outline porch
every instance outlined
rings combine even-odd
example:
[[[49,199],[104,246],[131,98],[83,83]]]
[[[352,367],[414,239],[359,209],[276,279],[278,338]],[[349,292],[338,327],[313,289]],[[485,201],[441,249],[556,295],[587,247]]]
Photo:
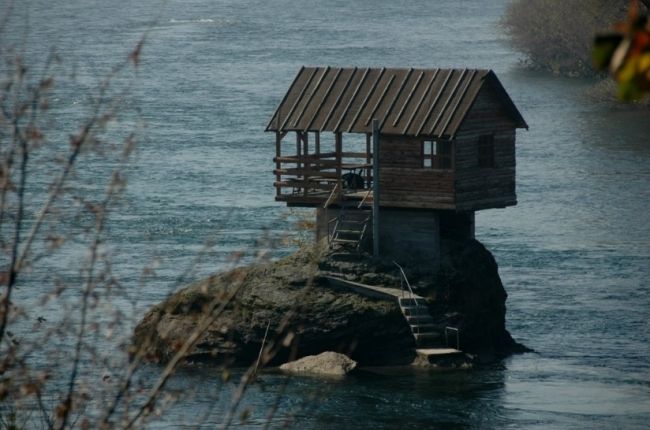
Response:
[[[276,194],[275,200],[286,202],[288,206],[328,206],[341,198],[371,201],[373,181],[372,168],[371,135],[357,135],[355,141],[346,143],[347,151],[343,150],[343,133],[333,133],[325,136],[319,132],[311,132],[295,131],[295,147],[285,139],[290,132],[276,132],[275,182]]]

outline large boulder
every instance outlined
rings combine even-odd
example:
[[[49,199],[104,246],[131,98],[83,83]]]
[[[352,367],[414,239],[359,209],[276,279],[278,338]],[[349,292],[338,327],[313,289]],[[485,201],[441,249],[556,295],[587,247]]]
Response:
[[[278,365],[292,359],[332,351],[343,353],[362,365],[401,365],[411,363],[415,357],[415,343],[409,328],[396,302],[367,297],[349,291],[332,288],[323,275],[333,272],[349,280],[399,287],[399,278],[392,262],[379,260],[368,256],[332,252],[325,248],[307,248],[276,262],[256,264],[215,275],[182,289],[149,311],[135,329],[132,351],[141,350],[149,360],[164,362],[173,357],[192,332],[201,332],[186,358],[190,361],[205,360],[233,365],[249,365],[256,361],[264,342],[263,364]],[[452,326],[460,329],[460,348],[464,351],[491,358],[522,350],[505,329],[505,292],[493,257],[478,241],[445,243],[441,264],[436,266],[426,262],[411,261],[404,265],[407,274],[418,294],[427,298],[430,311],[438,327]],[[441,346],[446,346],[441,335]]]

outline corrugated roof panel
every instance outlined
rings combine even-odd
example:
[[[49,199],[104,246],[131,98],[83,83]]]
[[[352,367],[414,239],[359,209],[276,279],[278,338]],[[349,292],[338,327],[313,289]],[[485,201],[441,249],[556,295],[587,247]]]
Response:
[[[358,80],[357,68],[352,69],[344,69],[341,74],[340,78],[335,87],[332,88],[332,92],[336,97],[319,116],[316,120],[315,128],[320,130],[324,129],[333,118],[337,111],[339,111],[345,108],[342,104],[350,97],[351,93],[348,89],[355,83],[355,76]]]
[[[291,106],[293,106],[300,91],[306,84],[315,71],[313,68],[308,70],[307,68],[303,67],[296,76],[290,87],[267,126],[267,130],[271,128],[277,129],[281,127],[289,113]]]
[[[426,98],[434,84],[436,76],[440,73],[439,69],[432,71],[425,71],[420,83],[413,91],[411,98],[406,106],[404,105],[402,117],[396,126],[398,132],[394,134],[406,134],[411,127]]]
[[[294,94],[288,98],[292,99],[291,103],[287,103],[288,110],[285,117],[281,122],[280,130],[293,129],[293,123],[298,115],[302,110],[307,102],[307,99],[311,96],[311,92],[323,71],[317,68],[307,69],[306,67],[305,72],[309,74],[308,78],[299,88],[296,84],[289,91]]]
[[[362,132],[371,132],[372,123],[370,122],[375,118],[380,120],[383,116],[383,110],[385,109],[386,99],[390,97],[390,93],[396,90],[398,77],[398,72],[387,69],[383,75],[377,86],[354,126],[355,130],[359,130]]]
[[[357,95],[353,101],[345,117],[338,130],[349,132],[353,131],[352,127],[357,121],[361,113],[367,104],[369,99],[374,92],[386,69],[371,69],[368,74],[367,78],[361,87]],[[354,132],[360,132],[355,129]]]
[[[363,71],[359,70],[354,74],[353,82],[346,92],[340,105],[330,121],[325,126],[329,130],[336,132],[340,130],[347,116],[350,112],[350,109],[352,105],[358,98],[364,84],[366,84],[368,77],[371,73],[371,69],[366,68]]]
[[[447,89],[448,85],[452,78],[454,70],[442,70],[434,77],[432,76],[431,84],[421,95],[422,103],[418,106],[412,121],[404,134],[416,136],[421,134],[430,118],[434,113],[435,109],[440,105],[442,97]]]
[[[382,134],[436,137],[453,137],[473,104],[481,88],[487,84],[492,88],[517,127],[528,127],[493,72],[486,70],[468,69],[377,69],[302,67],[267,127],[267,131],[299,130],[304,131],[324,131],[366,133],[370,132],[372,119],[379,119]]]
[[[445,123],[451,119],[455,105],[455,101],[459,99],[463,88],[468,79],[468,70],[465,69],[459,72],[455,71],[437,105],[422,131],[422,134],[429,135],[442,136],[442,130]]]
[[[417,71],[413,69],[410,69],[400,84],[400,88],[397,95],[392,99],[391,104],[381,126],[382,131],[387,134],[399,134],[399,130],[396,126],[404,116],[408,103],[412,98],[424,75],[424,71]]]
[[[482,86],[486,73],[485,71],[472,70],[471,75],[466,82],[466,87],[462,90],[463,92],[460,96],[456,98],[452,113],[446,117],[441,130],[439,131],[441,135],[446,136],[453,137],[456,133],[459,127],[472,105]]]
[[[301,130],[309,130],[309,123],[312,116],[323,103],[327,87],[330,81],[334,79],[337,70],[327,67],[323,71],[314,81],[309,90],[309,94],[305,97],[305,101],[301,104],[300,109],[297,109],[290,126],[292,129]]]

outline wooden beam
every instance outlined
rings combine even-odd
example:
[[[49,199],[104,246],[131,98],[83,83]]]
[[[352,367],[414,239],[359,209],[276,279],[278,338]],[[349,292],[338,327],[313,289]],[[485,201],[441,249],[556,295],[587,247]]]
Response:
[[[421,132],[433,111],[440,98],[444,91],[453,73],[453,70],[449,70],[449,72],[437,94],[430,106],[419,127],[415,134],[416,138]]]
[[[470,85],[472,80],[474,77],[477,71],[473,70],[470,75],[466,82],[462,91],[450,113],[445,123],[442,127],[441,131],[438,135],[442,137],[445,134],[446,130],[450,123],[453,117],[457,111],[460,104],[462,100],[465,96]]]
[[[430,128],[428,134],[432,135],[439,122],[442,118],[449,104],[455,95],[461,83],[467,72],[467,69],[463,69],[463,70],[457,81],[452,89],[452,90],[431,127]],[[442,91],[438,94],[442,95]]]
[[[381,130],[386,120],[387,120],[393,109],[403,90],[413,71],[413,68],[410,68],[409,71],[404,79],[390,104],[388,109],[385,114],[383,119],[380,123],[379,128]]]
[[[290,109],[285,119],[279,129],[282,131],[292,115],[294,111],[302,99],[307,89],[310,85],[312,81],[316,74],[317,69],[316,68],[312,70],[309,78],[296,99],[294,103]]]
[[[307,130],[311,129],[314,121],[315,121],[324,105],[326,104],[327,99],[331,93],[331,92],[336,84],[341,73],[343,69],[339,68],[336,73],[325,93],[320,104],[314,113],[306,128]],[[323,127],[322,125],[317,129],[321,130]]]
[[[354,118],[348,127],[347,132],[350,132],[364,109],[369,101],[385,72],[386,68],[382,68],[376,80],[358,110]]]
[[[281,147],[283,135],[280,131],[276,131],[276,170],[279,171],[281,167],[281,162],[279,161],[281,158]],[[281,175],[278,171],[276,174],[276,182],[281,182]],[[281,188],[276,186],[276,196],[279,196],[281,193]]]
[[[392,75],[387,84],[383,90],[380,96],[375,105],[364,124],[364,126],[368,126],[368,125],[373,118],[376,112],[383,101],[387,93],[395,79],[396,75]]]
[[[334,132],[338,132],[341,125],[347,114],[350,107],[356,98],[369,73],[370,68],[366,68],[366,69],[352,96],[343,110],[342,114],[339,120],[333,130]]]
[[[342,190],[341,175],[342,177],[342,133],[338,132],[335,135],[335,142],[336,162],[336,172],[338,176],[338,182],[339,190]]]
[[[309,105],[318,91],[325,77],[328,73],[332,67],[327,66],[324,70],[316,84],[315,88],[311,93],[307,100],[303,109],[296,119],[295,119],[293,123],[293,127],[296,127],[300,121],[307,110]]]
[[[404,128],[401,134],[406,134],[411,125],[411,124],[418,112],[424,100],[429,93],[432,86],[440,70],[441,69],[436,69],[430,81],[425,89],[422,94],[412,113],[410,118]]]
[[[302,154],[301,137],[301,133],[300,131],[296,131],[296,150],[298,162],[298,168],[302,167]]]
[[[417,79],[406,100],[402,106],[397,116],[393,122],[393,127],[395,127],[399,122],[406,108],[410,102],[425,73],[422,71],[419,75]]]
[[[372,125],[373,160],[373,215],[372,219],[373,239],[373,254],[375,257],[379,256],[379,209],[380,189],[379,185],[380,181],[379,174],[379,121],[373,118]]]
[[[304,148],[304,156],[307,157],[307,158],[304,165],[305,170],[309,171],[310,167],[309,156],[309,141],[308,143],[309,132],[307,131],[303,133],[302,132],[302,137]],[[309,174],[305,173],[304,176],[305,181],[309,181]],[[305,196],[307,196],[308,190],[306,187],[304,191]]]
[[[358,69],[356,66],[351,73],[343,89],[340,91],[338,96],[320,128],[321,132],[325,128],[335,110],[338,108],[339,104],[343,97],[343,96],[347,91]]]
[[[370,133],[366,133],[366,162],[367,164],[371,164],[371,154],[372,136]],[[371,167],[366,168],[366,183],[368,184],[370,183],[371,173]]]
[[[291,90],[294,86],[304,71],[306,66],[302,66],[300,70],[294,79],[288,90],[285,94],[274,114],[272,118],[266,128],[268,132],[271,127],[274,119],[275,119],[276,127],[276,131],[280,131],[280,120],[281,108],[290,94]]]

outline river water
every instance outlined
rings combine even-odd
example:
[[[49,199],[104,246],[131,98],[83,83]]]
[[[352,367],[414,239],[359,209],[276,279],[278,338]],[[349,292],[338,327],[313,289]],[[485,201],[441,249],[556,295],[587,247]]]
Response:
[[[584,94],[591,82],[560,79],[523,70],[497,23],[507,4],[505,0],[320,1],[186,0],[155,1],[37,0],[15,3],[9,38],[22,43],[27,58],[39,59],[54,45],[80,85],[90,87],[133,47],[142,34],[149,30],[131,99],[147,126],[141,133],[136,165],[131,170],[123,209],[113,214],[110,235],[115,270],[124,283],[136,289],[139,270],[154,258],[162,260],[155,281],[137,289],[137,313],[162,300],[179,272],[190,265],[207,237],[217,242],[191,276],[198,278],[226,267],[234,251],[251,247],[260,236],[289,236],[293,227],[288,210],[272,200],[274,138],[262,130],[301,65],[489,68],[495,71],[531,128],[518,131],[518,207],[477,213],[477,237],[495,254],[508,295],[507,326],[514,338],[537,351],[510,358],[490,368],[461,373],[365,372],[341,382],[293,378],[284,389],[282,376],[269,374],[245,396],[242,408],[252,409],[251,427],[261,425],[277,393],[282,393],[275,425],[290,416],[306,428],[392,428],[418,425],[423,428],[646,428],[650,415],[650,123],[647,112],[590,101]],[[155,426],[175,428],[214,407],[215,383],[211,369],[186,369],[173,384],[197,388],[196,395],[185,399]],[[57,100],[62,111],[85,102],[82,96],[69,92]],[[62,134],[76,121],[72,113],[55,125]],[[291,245],[278,245],[270,251],[275,258],[291,251]],[[208,426],[223,420],[216,412],[205,419]],[[227,395],[216,402],[223,406]]]

